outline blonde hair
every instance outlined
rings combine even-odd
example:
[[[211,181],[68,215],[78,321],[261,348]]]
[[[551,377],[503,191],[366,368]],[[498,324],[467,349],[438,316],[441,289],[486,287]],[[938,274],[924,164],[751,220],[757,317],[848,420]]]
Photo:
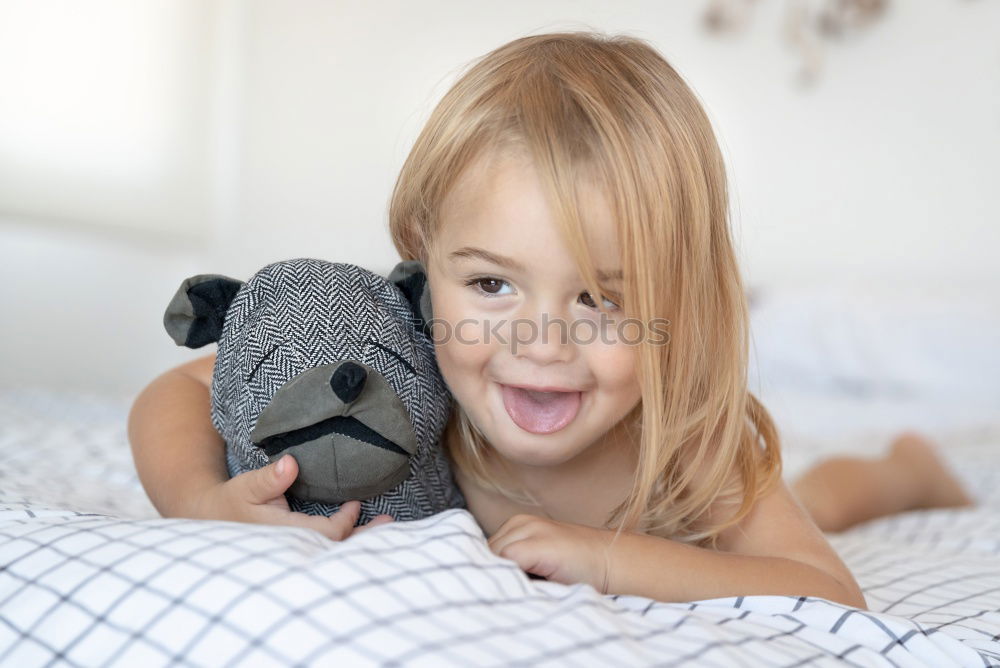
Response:
[[[617,227],[624,271],[624,312],[646,324],[663,317],[669,320],[669,345],[639,344],[636,361],[642,400],[620,426],[638,429],[638,465],[630,493],[608,518],[607,525],[714,547],[720,531],[739,522],[782,475],[778,435],[769,413],[747,388],[749,312],[729,229],[727,181],[722,156],[708,118],[693,91],[655,49],[638,38],[575,32],[529,36],[507,43],[473,63],[437,105],[403,165],[392,195],[388,217],[393,241],[402,258],[426,260],[437,227],[442,202],[469,164],[501,147],[518,146],[533,162],[590,294],[602,294],[582,228],[579,192],[594,181],[603,188]],[[517,498],[489,476],[485,463],[489,446],[458,405],[449,424],[450,456],[460,469],[478,483]]]

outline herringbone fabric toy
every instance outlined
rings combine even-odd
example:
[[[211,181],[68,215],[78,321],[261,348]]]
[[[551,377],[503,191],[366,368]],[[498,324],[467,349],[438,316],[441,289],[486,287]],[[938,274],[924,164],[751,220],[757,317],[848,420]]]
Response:
[[[289,452],[299,463],[299,477],[286,493],[291,509],[326,516],[336,511],[344,500],[361,499],[360,524],[386,512],[398,520],[419,519],[448,508],[466,506],[439,442],[451,408],[451,399],[438,370],[431,341],[425,333],[430,307],[423,270],[417,262],[401,262],[386,279],[355,265],[311,259],[296,259],[268,264],[245,283],[213,273],[186,278],[164,315],[164,325],[178,344],[196,348],[216,340],[218,345],[211,392],[211,418],[227,445],[227,464],[231,477],[266,464]]]

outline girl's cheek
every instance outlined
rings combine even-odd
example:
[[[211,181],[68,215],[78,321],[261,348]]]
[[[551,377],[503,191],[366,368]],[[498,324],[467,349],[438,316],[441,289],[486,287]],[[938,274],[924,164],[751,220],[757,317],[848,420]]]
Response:
[[[635,375],[637,356],[637,346],[624,343],[620,341],[612,343],[595,343],[589,346],[585,346],[591,370],[600,383],[609,389],[620,390],[633,390],[638,391],[638,382]]]
[[[435,349],[439,370],[444,381],[449,390],[460,403],[467,400],[471,363],[462,357],[462,351],[455,346],[453,341],[435,344]]]
[[[463,388],[477,384],[489,363],[491,352],[491,346],[484,344],[478,319],[470,317],[449,317],[445,322],[439,323],[434,334],[435,353],[441,373],[447,385],[459,397],[464,398]]]

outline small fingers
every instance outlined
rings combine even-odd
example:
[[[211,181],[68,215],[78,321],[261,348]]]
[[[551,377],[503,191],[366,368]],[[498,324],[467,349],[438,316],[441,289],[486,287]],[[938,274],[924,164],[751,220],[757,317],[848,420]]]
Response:
[[[388,515],[379,515],[366,524],[355,528],[353,533],[359,533],[373,527],[391,523],[395,521],[394,518]]]
[[[239,475],[232,479],[233,483],[240,487],[243,497],[249,502],[259,504],[267,503],[278,498],[283,498],[284,493],[297,477],[297,463],[292,455],[285,455],[279,459],[259,469],[252,470]]]
[[[500,554],[504,548],[512,544],[543,536],[549,536],[557,523],[528,514],[520,514],[511,517],[501,525],[497,531],[487,539],[488,546],[496,555],[504,556]]]
[[[361,502],[357,500],[351,500],[343,503],[337,511],[323,520],[331,530],[325,534],[336,540],[342,540],[350,536],[360,515]]]
[[[301,512],[275,509],[273,513],[269,508],[259,521],[266,523],[286,525],[312,529],[332,540],[339,541],[350,536],[360,512],[360,501],[349,501],[342,504],[339,510],[328,517],[317,515],[311,515]]]
[[[377,516],[365,525],[356,527],[361,512],[361,502],[357,500],[351,500],[342,503],[339,509],[334,513],[327,517],[286,510],[280,511],[268,508],[265,515],[255,521],[301,527],[312,529],[335,541],[343,540],[354,534],[373,527],[395,522],[392,516],[385,514]]]

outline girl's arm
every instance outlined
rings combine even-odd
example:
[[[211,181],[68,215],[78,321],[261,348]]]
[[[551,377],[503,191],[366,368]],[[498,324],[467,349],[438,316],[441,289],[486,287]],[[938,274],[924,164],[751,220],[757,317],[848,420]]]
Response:
[[[608,579],[608,593],[640,595],[665,601],[688,601],[739,595],[773,595],[814,596],[865,609],[865,599],[854,577],[782,481],[766,496],[758,500],[750,514],[737,525],[721,533],[717,551],[641,534],[623,534],[612,549]]]
[[[155,378],[135,399],[128,418],[128,434],[138,475],[153,505],[165,517],[195,515],[192,502],[206,489],[230,478],[225,463],[225,443],[212,424],[210,417],[210,389],[215,353],[178,366]]]
[[[379,516],[363,527],[355,528],[360,511],[359,501],[346,502],[329,518],[290,511],[284,492],[298,476],[297,462],[291,455],[261,468],[230,478],[225,461],[225,443],[212,424],[210,416],[210,392],[215,353],[184,364],[157,377],[135,399],[128,418],[128,434],[138,475],[153,505],[164,517],[186,517],[300,526],[313,529],[334,540],[346,538],[356,531],[390,521],[390,516]]]

